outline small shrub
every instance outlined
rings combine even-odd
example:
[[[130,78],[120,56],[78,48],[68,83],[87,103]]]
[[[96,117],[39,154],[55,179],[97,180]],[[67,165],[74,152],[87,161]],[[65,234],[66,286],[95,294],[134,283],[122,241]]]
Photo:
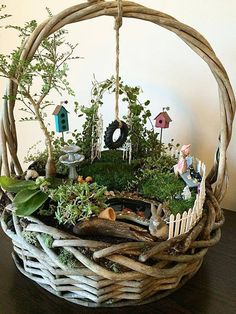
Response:
[[[56,189],[51,189],[49,192],[50,197],[53,201],[57,202],[57,206],[55,214],[55,218],[57,219],[60,224],[75,224],[79,221],[88,218],[94,214],[98,214],[100,211],[106,207],[105,200],[106,198],[104,194],[106,187],[97,185],[96,183],[91,184],[85,183],[70,183],[58,186]]]

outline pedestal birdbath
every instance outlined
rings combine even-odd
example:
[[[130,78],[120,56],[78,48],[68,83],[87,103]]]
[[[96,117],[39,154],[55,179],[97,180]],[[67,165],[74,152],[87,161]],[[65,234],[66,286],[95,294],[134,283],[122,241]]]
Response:
[[[69,179],[75,180],[78,176],[76,169],[76,168],[80,162],[81,162],[84,160],[85,156],[77,153],[80,149],[81,148],[75,145],[70,145],[68,146],[64,146],[62,151],[66,153],[66,154],[61,156],[59,159],[60,162],[65,165],[69,167]]]

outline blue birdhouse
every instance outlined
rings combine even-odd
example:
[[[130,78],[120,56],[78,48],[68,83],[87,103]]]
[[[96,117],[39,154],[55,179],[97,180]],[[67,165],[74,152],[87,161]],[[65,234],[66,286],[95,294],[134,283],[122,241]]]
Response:
[[[53,113],[54,117],[55,115],[55,119],[56,131],[59,132],[65,132],[69,130],[68,116],[68,112],[65,108],[65,107],[61,105],[57,105]]]

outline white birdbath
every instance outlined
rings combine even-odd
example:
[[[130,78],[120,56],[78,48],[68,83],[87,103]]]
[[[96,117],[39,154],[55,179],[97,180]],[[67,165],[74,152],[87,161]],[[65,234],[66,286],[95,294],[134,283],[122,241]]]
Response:
[[[62,150],[62,151],[66,153],[65,155],[60,156],[59,161],[63,164],[69,167],[69,179],[75,180],[78,176],[76,169],[76,168],[80,162],[81,162],[84,160],[85,156],[77,153],[80,149],[78,146],[74,145],[70,145],[68,146],[64,146]]]

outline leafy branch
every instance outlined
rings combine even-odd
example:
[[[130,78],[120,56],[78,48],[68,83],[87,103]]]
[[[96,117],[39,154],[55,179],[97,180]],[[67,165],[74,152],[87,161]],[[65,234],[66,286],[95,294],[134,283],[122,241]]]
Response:
[[[9,79],[17,85],[18,89],[16,99],[22,102],[25,108],[20,109],[31,116],[30,118],[26,117],[22,118],[21,121],[28,121],[37,120],[44,134],[48,151],[48,165],[46,173],[47,176],[53,176],[55,173],[55,165],[53,159],[53,150],[52,139],[50,133],[44,120],[44,114],[43,110],[50,105],[46,99],[49,94],[52,90],[56,90],[60,95],[65,92],[74,96],[74,93],[67,79],[67,75],[69,68],[67,61],[80,58],[72,56],[77,46],[66,42],[65,37],[68,31],[61,29],[43,40],[35,54],[31,60],[22,60],[21,58],[24,47],[27,40],[32,33],[37,27],[37,22],[33,20],[26,23],[23,27],[10,25],[6,27],[18,31],[18,36],[20,40],[20,44],[13,52],[8,55],[0,54],[0,70],[1,76]],[[32,91],[32,87],[35,85],[40,86],[40,92],[36,94]],[[52,13],[48,9],[49,16]]]

